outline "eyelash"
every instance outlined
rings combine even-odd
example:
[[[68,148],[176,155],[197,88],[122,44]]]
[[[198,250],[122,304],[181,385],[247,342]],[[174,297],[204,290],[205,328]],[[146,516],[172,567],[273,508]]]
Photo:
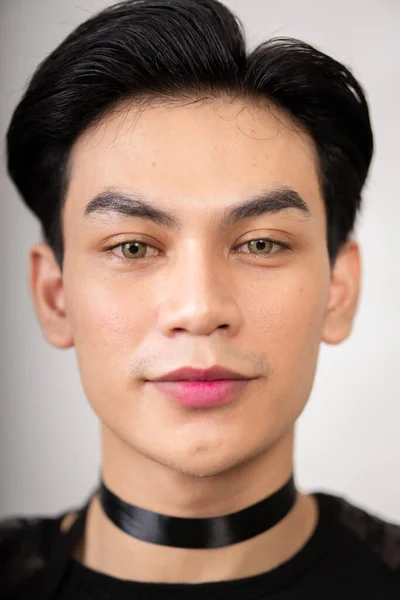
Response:
[[[282,251],[289,250],[293,249],[287,244],[267,237],[262,237],[258,238],[253,238],[237,246],[239,248],[248,244],[252,242],[263,241],[274,244],[274,245],[279,247],[280,251],[272,252],[263,256],[263,255],[252,254],[251,252],[237,252],[240,254],[247,254],[257,257],[255,258],[267,259],[271,256],[280,253],[281,249]],[[140,240],[127,240],[129,241],[122,242],[111,247],[105,249],[106,252],[111,252],[117,248],[134,244],[140,244],[149,248],[158,249],[149,244]],[[126,261],[131,262],[144,260],[148,257],[136,258],[127,258],[123,256],[118,256],[118,258],[124,262]]]

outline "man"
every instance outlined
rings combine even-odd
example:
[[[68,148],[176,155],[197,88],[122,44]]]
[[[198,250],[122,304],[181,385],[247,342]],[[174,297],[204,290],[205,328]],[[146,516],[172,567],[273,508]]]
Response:
[[[270,40],[247,55],[241,25],[225,6],[214,0],[131,0],[108,8],[79,26],[38,68],[12,118],[7,138],[9,172],[23,199],[41,221],[44,239],[30,251],[30,287],[35,308],[47,341],[57,348],[75,347],[85,396],[102,423],[101,483],[80,510],[49,519],[15,518],[2,523],[0,543],[3,598],[183,598],[370,599],[400,598],[400,526],[384,522],[340,497],[323,493],[305,494],[295,487],[293,468],[294,426],[311,393],[321,342],[338,344],[349,336],[359,296],[360,252],[351,235],[373,152],[372,133],[364,91],[346,67],[301,41],[286,38]]]

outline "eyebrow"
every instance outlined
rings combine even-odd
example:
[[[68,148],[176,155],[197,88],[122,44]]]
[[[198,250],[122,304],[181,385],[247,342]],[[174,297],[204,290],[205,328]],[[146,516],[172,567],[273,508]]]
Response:
[[[172,230],[179,230],[182,225],[181,220],[171,213],[157,207],[142,194],[137,192],[126,194],[120,191],[112,189],[107,189],[96,195],[85,207],[84,217],[102,215],[108,216],[119,215],[144,219]],[[220,230],[232,226],[240,221],[270,213],[276,213],[288,209],[297,209],[306,219],[313,215],[306,203],[296,191],[287,187],[279,187],[259,194],[236,205],[223,209],[217,217],[217,224]]]

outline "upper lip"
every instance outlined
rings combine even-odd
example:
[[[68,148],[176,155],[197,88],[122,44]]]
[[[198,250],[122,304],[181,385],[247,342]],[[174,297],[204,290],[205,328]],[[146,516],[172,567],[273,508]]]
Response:
[[[240,379],[249,379],[249,377],[217,365],[213,367],[205,370],[188,367],[181,368],[168,373],[153,380],[154,381],[168,381],[189,380],[193,381],[198,380],[204,381],[209,380]]]

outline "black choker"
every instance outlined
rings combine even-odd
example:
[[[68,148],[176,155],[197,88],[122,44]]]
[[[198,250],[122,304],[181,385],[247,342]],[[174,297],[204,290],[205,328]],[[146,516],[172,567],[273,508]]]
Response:
[[[105,513],[115,525],[131,536],[150,543],[168,546],[186,548],[214,548],[238,543],[258,535],[271,528],[284,518],[295,504],[297,493],[292,475],[285,485],[270,496],[251,506],[230,514],[208,518],[184,518],[160,514],[126,503],[116,496],[107,488],[102,480],[99,489],[99,499]]]

